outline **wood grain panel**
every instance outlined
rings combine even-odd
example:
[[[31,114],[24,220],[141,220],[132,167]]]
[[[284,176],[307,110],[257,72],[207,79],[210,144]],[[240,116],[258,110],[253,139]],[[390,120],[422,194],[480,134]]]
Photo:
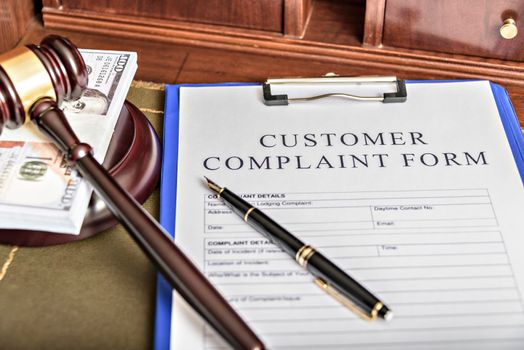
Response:
[[[351,1],[315,0],[314,5],[313,12],[310,18],[304,38],[304,40],[322,43],[337,44],[351,46],[360,46],[362,42],[361,40],[364,23],[365,2],[353,0]]]
[[[63,10],[79,10],[97,13],[104,13],[117,15],[122,14],[135,16],[188,21],[234,26],[283,33],[283,0],[160,0],[153,1],[145,0],[62,0]],[[296,0],[297,4],[304,2]]]
[[[213,50],[214,59],[212,67],[205,68],[209,50],[203,49],[189,50],[187,59],[182,70],[177,78],[177,83],[190,83],[235,81],[244,82],[263,82],[269,77],[308,76],[322,76],[333,71],[340,75],[352,76],[359,75],[382,75],[391,74],[391,71],[385,68],[372,68],[340,63],[336,64],[296,58],[268,56],[238,52],[234,53],[220,50]]]
[[[502,59],[524,61],[524,2],[517,0],[412,0],[387,0],[385,13],[384,36],[383,41],[384,45],[463,54],[485,57],[493,57]],[[520,33],[516,38],[509,40],[502,38],[498,32],[505,16],[511,16],[516,20]]]
[[[0,53],[7,51],[16,45],[16,44],[22,37],[25,33],[28,25],[33,16],[33,2],[30,0],[0,0]]]
[[[376,46],[380,46],[382,43],[384,20],[385,12],[386,0],[367,0],[366,5],[365,19],[365,23],[363,41],[364,45]]]
[[[306,25],[311,14],[312,8],[312,0],[284,0],[284,34],[291,37],[295,37],[299,38],[303,37],[306,29]]]
[[[49,7],[58,8],[61,6],[62,2],[62,0],[42,0],[42,5],[45,7]]]

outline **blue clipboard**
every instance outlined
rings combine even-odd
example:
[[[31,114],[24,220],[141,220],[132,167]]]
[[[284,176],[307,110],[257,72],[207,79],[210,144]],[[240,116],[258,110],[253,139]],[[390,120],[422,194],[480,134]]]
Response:
[[[258,85],[257,83],[224,83],[220,84],[194,84],[166,85],[165,92],[165,102],[163,134],[163,158],[161,176],[160,219],[161,224],[174,239],[174,234],[176,210],[178,150],[179,132],[179,93],[181,87],[227,86]],[[164,278],[159,273],[157,281],[157,294],[154,339],[154,350],[165,350],[170,349],[171,317],[172,303],[172,289]]]
[[[160,223],[169,233],[174,238],[176,207],[179,128],[179,93],[181,87],[228,86],[243,86],[262,85],[257,83],[222,83],[220,84],[194,84],[166,85],[163,142],[163,160],[161,176],[160,217]],[[524,185],[524,137],[515,112],[507,91],[498,84],[490,83],[493,94],[506,135],[522,180]],[[161,275],[158,275],[154,343],[154,350],[165,350],[170,349],[172,299],[172,289]],[[405,83],[439,83],[460,82],[465,80],[442,81],[426,80],[427,81],[412,80]]]

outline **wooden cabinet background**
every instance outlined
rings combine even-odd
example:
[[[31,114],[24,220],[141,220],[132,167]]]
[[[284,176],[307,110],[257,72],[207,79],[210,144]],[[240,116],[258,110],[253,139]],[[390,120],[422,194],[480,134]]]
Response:
[[[499,39],[498,24],[506,9],[513,9],[519,15],[524,5],[514,0],[267,0],[43,0],[44,26],[51,30],[68,30],[106,36],[161,42],[238,52],[254,53],[266,56],[299,58],[316,62],[326,62],[355,66],[355,74],[364,71],[377,74],[389,73],[408,78],[438,78],[442,79],[473,78],[488,79],[508,85],[524,86],[524,56],[521,49],[524,33],[512,40]]]
[[[144,2],[129,0],[108,1],[104,0],[62,0],[63,10],[79,10],[99,12],[108,12],[116,15],[120,14],[165,19],[170,19],[232,26],[276,32],[282,32],[283,16],[283,0],[255,0],[251,1],[237,0],[187,0],[165,1],[152,1]]]
[[[45,0],[44,5],[48,8],[59,9],[65,13],[69,11],[91,13],[102,13],[108,16],[116,17],[122,15],[163,20],[170,20],[236,27],[251,30],[256,30],[283,34],[294,37],[299,37],[303,35],[306,22],[311,11],[311,0],[162,0],[148,1],[126,0]]]
[[[267,57],[293,58],[314,62],[353,66],[355,74],[393,74],[407,78],[455,79],[462,78],[488,79],[509,86],[524,87],[524,2],[519,0],[154,0],[42,0],[42,10],[45,30],[75,32],[119,39],[124,38],[146,42],[156,42],[242,53],[251,53]],[[33,16],[33,0],[0,0],[0,52],[11,49],[24,34],[28,22]],[[502,39],[499,32],[503,20],[508,17],[515,19],[520,32],[513,40]]]
[[[397,47],[454,53],[476,56],[498,58],[507,60],[524,61],[524,1],[515,0],[387,0],[385,8],[384,22],[383,45]],[[514,39],[504,39],[500,34],[499,30],[505,19],[510,17],[516,20],[516,25],[520,32]]]
[[[33,16],[33,2],[30,0],[0,0],[0,53],[7,51],[13,47],[22,37],[25,33],[28,25]]]

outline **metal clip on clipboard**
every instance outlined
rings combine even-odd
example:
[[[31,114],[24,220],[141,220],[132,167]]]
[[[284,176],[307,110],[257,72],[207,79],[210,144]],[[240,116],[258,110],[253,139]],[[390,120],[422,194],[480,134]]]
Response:
[[[386,76],[382,77],[378,76],[368,77],[352,77],[324,76],[326,77],[308,78],[290,78],[268,79],[263,85],[263,91],[264,103],[268,106],[287,105],[292,102],[306,102],[329,97],[341,97],[353,100],[364,101],[376,101],[386,103],[392,103],[405,102],[407,98],[407,94],[405,81],[398,79],[394,76]],[[312,84],[327,84],[325,83],[355,84],[392,83],[396,83],[396,91],[384,93],[382,96],[362,96],[344,93],[330,93],[306,97],[294,98],[288,98],[288,94],[274,95],[271,92],[271,85]]]

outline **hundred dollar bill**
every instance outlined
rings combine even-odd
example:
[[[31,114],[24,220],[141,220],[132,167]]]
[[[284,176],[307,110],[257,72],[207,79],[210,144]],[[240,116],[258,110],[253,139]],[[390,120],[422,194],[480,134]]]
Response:
[[[66,162],[61,152],[51,143],[12,141],[0,141],[0,203],[6,203],[13,206],[20,206],[25,208],[54,209],[65,211],[69,210],[75,197],[77,188],[81,180]]]
[[[82,114],[103,116],[107,115],[111,102],[117,93],[122,75],[132,56],[132,53],[108,52],[89,50],[81,50],[82,55],[86,64],[89,76],[89,85],[80,98],[74,101],[67,101],[63,103],[61,107],[66,113],[75,114]]]
[[[24,126],[15,130],[4,130],[0,138],[0,229],[25,229],[78,234],[92,193],[92,188],[68,165],[60,151],[28,121]],[[88,143],[93,147],[96,159],[102,162],[107,151],[119,115],[137,67],[136,53],[92,50],[80,50],[88,69],[89,79],[88,87],[78,100],[64,102],[61,107],[64,111],[69,122],[81,140]]]

